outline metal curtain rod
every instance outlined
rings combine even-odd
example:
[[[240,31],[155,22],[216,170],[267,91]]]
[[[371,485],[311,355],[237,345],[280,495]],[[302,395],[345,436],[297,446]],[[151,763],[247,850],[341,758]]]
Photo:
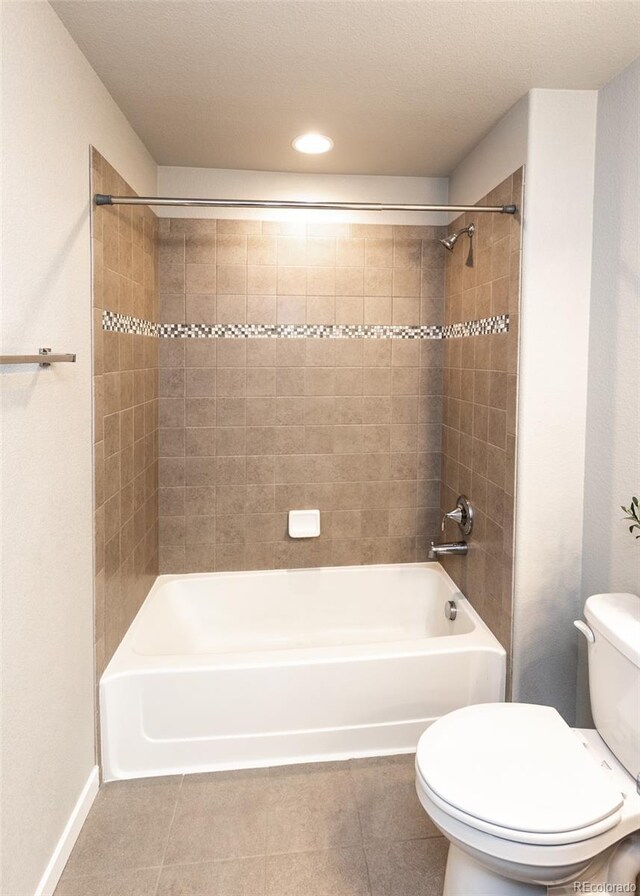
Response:
[[[317,209],[359,211],[404,211],[427,212],[461,212],[515,214],[518,207],[514,204],[495,206],[403,204],[359,202],[321,202],[285,200],[240,200],[218,199],[153,197],[135,197],[95,194],[95,205],[140,205],[230,208],[304,209]]]

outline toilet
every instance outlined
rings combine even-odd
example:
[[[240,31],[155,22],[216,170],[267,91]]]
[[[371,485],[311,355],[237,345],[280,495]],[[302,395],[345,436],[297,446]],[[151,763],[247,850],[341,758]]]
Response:
[[[640,597],[632,594],[598,594],[585,601],[585,622],[575,623],[588,639],[590,698],[596,729],[571,729],[553,707],[516,703],[470,705],[440,718],[421,737],[416,752],[416,789],[422,806],[450,843],[443,896],[510,896],[591,892],[634,892],[640,862]]]

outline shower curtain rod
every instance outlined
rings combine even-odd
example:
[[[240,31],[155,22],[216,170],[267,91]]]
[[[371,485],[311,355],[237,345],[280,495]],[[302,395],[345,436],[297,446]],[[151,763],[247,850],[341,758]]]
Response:
[[[95,205],[140,205],[230,208],[302,209],[316,209],[360,211],[459,212],[515,214],[518,208],[515,204],[496,206],[404,204],[387,203],[323,201],[265,200],[241,200],[219,199],[153,197],[135,197],[95,194]]]

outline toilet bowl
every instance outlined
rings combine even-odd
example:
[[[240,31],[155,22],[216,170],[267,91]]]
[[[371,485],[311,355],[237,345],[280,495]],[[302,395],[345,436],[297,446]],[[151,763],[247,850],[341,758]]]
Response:
[[[451,844],[445,878],[444,896],[506,896],[584,892],[634,892],[635,878],[640,872],[640,797],[633,768],[640,767],[640,644],[640,599],[633,595],[598,595],[588,601],[584,612],[592,625],[589,657],[592,704],[595,695],[606,696],[607,744],[598,730],[571,729],[553,707],[524,704],[487,704],[465,707],[438,720],[421,736],[416,755],[416,789],[422,806]],[[613,721],[611,706],[625,709],[618,724]],[[593,706],[595,723],[602,718],[602,707]],[[602,623],[602,615],[610,623],[614,617],[614,633]]]

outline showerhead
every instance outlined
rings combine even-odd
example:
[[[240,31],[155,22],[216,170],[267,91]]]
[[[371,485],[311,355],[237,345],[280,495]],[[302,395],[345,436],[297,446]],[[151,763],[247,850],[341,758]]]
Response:
[[[441,244],[449,251],[453,251],[453,248],[459,236],[459,233],[453,233],[453,234],[445,238],[440,239]]]
[[[462,234],[467,233],[470,239],[472,238],[475,232],[475,226],[472,222],[468,227],[462,229],[444,238],[439,239],[441,243],[448,251],[452,251],[458,239]]]

